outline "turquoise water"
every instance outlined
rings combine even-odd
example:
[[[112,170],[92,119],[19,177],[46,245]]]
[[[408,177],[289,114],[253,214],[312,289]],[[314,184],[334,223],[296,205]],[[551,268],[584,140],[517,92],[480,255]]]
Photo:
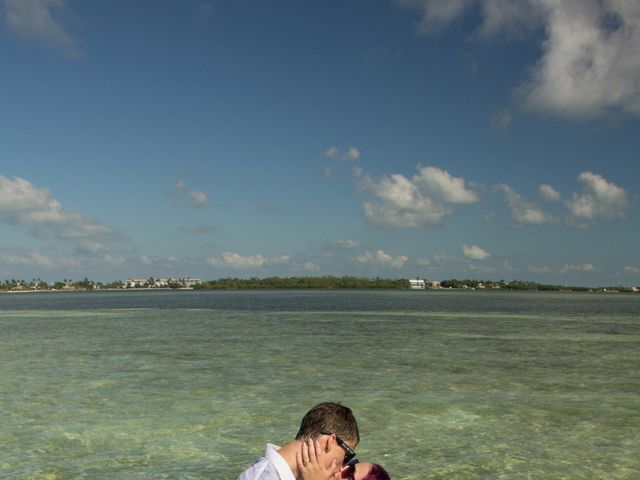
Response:
[[[483,292],[340,291],[216,292],[160,292],[0,294],[0,478],[19,479],[164,479],[233,479],[262,452],[266,442],[284,443],[294,436],[303,413],[316,402],[336,399],[353,408],[363,437],[357,449],[360,458],[381,462],[396,479],[640,479],[640,295]]]

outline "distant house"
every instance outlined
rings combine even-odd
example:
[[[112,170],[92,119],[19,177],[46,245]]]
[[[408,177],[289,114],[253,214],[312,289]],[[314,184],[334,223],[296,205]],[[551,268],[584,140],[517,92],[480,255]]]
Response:
[[[410,289],[425,289],[426,287],[426,283],[424,279],[417,278],[415,279],[409,279],[410,287]]]
[[[187,278],[179,279],[179,283],[185,287],[193,287],[197,285],[203,284],[203,280],[195,278],[191,278],[189,277]]]

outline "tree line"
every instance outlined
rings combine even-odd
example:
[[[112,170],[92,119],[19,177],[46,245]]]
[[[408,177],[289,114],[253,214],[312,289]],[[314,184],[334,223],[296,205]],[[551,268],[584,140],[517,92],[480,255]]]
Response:
[[[195,286],[194,289],[404,289],[409,288],[409,281],[405,279],[386,279],[378,277],[374,279],[346,276],[339,277],[329,276],[319,277],[285,277],[251,278],[247,279],[237,278],[224,278],[207,281]]]

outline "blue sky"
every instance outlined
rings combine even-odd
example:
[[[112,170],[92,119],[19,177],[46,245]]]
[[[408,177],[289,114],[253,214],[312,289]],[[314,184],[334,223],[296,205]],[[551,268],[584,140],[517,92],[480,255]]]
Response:
[[[640,2],[581,0],[332,0],[322,1],[190,0],[180,1],[0,0],[0,279],[20,278],[113,280],[134,277],[339,275],[442,278],[517,279],[572,285],[639,285],[640,79]]]

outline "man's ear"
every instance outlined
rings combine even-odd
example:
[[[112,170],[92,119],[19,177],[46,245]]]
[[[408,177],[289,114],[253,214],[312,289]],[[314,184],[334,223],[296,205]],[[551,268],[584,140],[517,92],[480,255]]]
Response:
[[[330,436],[326,436],[325,440],[324,441],[324,445],[322,446],[325,453],[331,452],[332,446],[333,435]]]

